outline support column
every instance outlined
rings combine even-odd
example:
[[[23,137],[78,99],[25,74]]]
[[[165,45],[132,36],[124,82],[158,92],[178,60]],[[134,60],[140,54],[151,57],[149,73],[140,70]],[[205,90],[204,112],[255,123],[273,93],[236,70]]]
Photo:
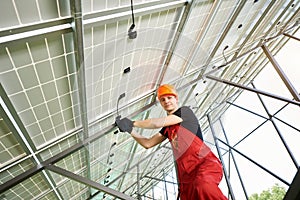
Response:
[[[261,94],[275,99],[283,101],[296,105],[300,106],[300,102],[298,101],[293,100],[283,97],[260,90],[244,86],[244,85],[239,84],[229,81],[222,79],[209,75],[207,75],[206,78],[217,81],[223,83],[233,86],[243,89],[253,92],[258,93],[256,94]]]
[[[41,169],[42,164],[42,159],[39,154],[36,154],[37,150],[27,131],[12,104],[0,82],[0,115],[9,129],[17,140],[24,151],[27,155],[32,157],[31,161],[34,165],[34,169]],[[39,172],[46,182],[55,195],[56,195],[57,199],[62,200],[62,195],[56,186],[56,183],[48,172],[43,170],[40,170]],[[14,183],[15,185],[20,183],[28,178],[25,174],[30,170],[27,170],[21,174],[18,178],[15,177],[17,181]],[[4,192],[3,188],[10,189],[9,185],[14,182],[12,178],[11,180],[3,183],[0,187],[0,193]]]
[[[73,30],[75,54],[76,63],[78,71],[77,70],[78,85],[79,97],[80,101],[81,121],[83,129],[83,136],[81,139],[83,140],[89,137],[88,125],[87,108],[86,88],[85,87],[86,83],[85,76],[85,72],[84,49],[84,41],[83,36],[84,38],[83,23],[82,6],[81,0],[70,0],[71,9],[71,13],[73,18]],[[90,173],[90,158],[89,149],[88,147],[84,149],[84,151],[86,156],[85,157],[87,174],[86,175],[89,179],[91,178]],[[90,196],[92,193],[92,191],[90,187],[89,190]]]
[[[261,95],[257,95],[261,103],[269,117],[270,122],[272,123],[275,129],[278,134],[278,135],[280,138],[280,139],[289,155],[295,166],[297,169],[299,166],[299,165],[295,157],[287,144],[287,143],[281,133],[278,127],[273,119],[273,116],[272,116],[267,108],[267,107],[260,96]],[[252,82],[252,85],[255,89],[255,86]]]
[[[165,190],[166,200],[168,200],[168,192],[167,188],[166,175],[164,169],[162,169],[164,182]]]
[[[241,174],[239,170],[238,165],[232,152],[231,148],[229,148],[229,155],[233,156],[232,157],[233,162],[238,176],[242,187],[243,191],[245,195],[245,198],[248,200],[248,195],[246,191],[246,189],[244,185],[244,183],[242,179]],[[221,119],[219,119],[222,130],[223,133],[227,144],[229,144],[229,141],[226,133],[222,122]],[[228,169],[230,170],[230,168]],[[230,173],[230,171],[228,172]]]
[[[275,59],[269,50],[265,45],[262,45],[262,48],[264,52],[281,78],[292,95],[296,101],[300,101],[300,96],[296,89],[294,88],[292,84],[289,80],[287,76],[286,76],[284,72]]]
[[[137,196],[138,200],[141,200],[141,195],[140,192],[141,194],[140,189],[140,182],[139,167],[139,162],[137,165]]]
[[[105,186],[89,179],[85,177],[83,177],[74,173],[59,167],[54,165],[49,165],[45,168],[51,171],[61,175],[65,177],[67,177],[73,180],[89,186],[96,189],[104,192],[120,199],[129,200],[135,200],[132,197],[123,193],[113,189]]]
[[[235,198],[232,187],[230,181],[228,177],[227,171],[225,166],[224,161],[221,154],[220,149],[218,142],[218,140],[215,133],[211,120],[209,114],[207,116],[210,128],[211,131],[214,139],[217,151],[220,159],[223,166],[223,173],[224,171],[226,181],[230,195],[232,200],[235,200]]]
[[[283,35],[289,37],[298,41],[300,41],[300,38],[298,38],[294,36],[287,33],[283,33]]]

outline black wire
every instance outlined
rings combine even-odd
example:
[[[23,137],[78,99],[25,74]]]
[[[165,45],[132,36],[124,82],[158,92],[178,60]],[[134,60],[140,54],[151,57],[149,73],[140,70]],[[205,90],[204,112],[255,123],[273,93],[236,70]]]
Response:
[[[123,99],[121,98],[125,97],[125,93],[123,93],[118,97],[117,104],[117,116],[121,116],[119,114],[119,103],[120,99]]]
[[[223,55],[224,60],[225,58],[226,66],[228,62],[226,57],[224,53],[224,49],[222,53]]]
[[[225,51],[225,50],[230,46],[226,45],[222,52],[223,58],[224,58],[226,63],[224,64],[227,65],[228,63],[227,59],[224,53]]]
[[[131,0],[131,4],[132,18],[132,22],[134,26],[135,24],[134,19],[133,6],[133,0]]]

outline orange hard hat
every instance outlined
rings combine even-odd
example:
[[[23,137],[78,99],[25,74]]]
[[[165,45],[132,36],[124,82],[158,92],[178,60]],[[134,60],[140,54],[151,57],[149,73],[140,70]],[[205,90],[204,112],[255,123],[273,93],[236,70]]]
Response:
[[[165,85],[161,85],[157,90],[157,96],[159,100],[163,95],[174,95],[177,99],[178,95],[176,90],[175,90],[174,86],[167,84],[163,84]]]

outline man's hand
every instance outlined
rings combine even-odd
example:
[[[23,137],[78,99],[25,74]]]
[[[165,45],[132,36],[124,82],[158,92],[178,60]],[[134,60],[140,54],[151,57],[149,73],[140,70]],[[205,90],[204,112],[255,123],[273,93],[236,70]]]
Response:
[[[120,117],[117,117],[115,123],[118,127],[121,132],[126,132],[131,133],[133,128],[133,121],[129,120],[131,119],[126,118],[120,119]]]

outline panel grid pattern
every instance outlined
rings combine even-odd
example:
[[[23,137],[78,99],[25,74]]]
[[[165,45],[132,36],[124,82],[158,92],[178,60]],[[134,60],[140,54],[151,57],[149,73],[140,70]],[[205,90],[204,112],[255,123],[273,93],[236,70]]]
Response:
[[[163,27],[175,23],[171,20],[176,13],[174,9],[170,11],[157,13],[146,16],[140,17],[137,24],[139,28],[139,37],[134,40],[124,38],[129,24],[127,20],[112,24],[108,24],[101,27],[93,27],[92,31],[88,31],[87,34],[92,34],[92,41],[86,42],[86,46],[94,45],[84,51],[93,52],[90,56],[86,58],[87,68],[86,74],[88,82],[87,87],[88,113],[91,121],[101,113],[107,113],[113,109],[116,105],[117,99],[122,92],[126,92],[125,100],[128,101],[128,97],[133,98],[140,96],[145,91],[153,89],[160,71],[160,67],[163,61],[163,57],[157,57],[154,59],[153,54],[161,54],[169,48],[173,33]],[[145,50],[141,49],[147,41],[149,47]],[[124,70],[129,67],[131,71],[125,75]],[[167,25],[161,22],[168,22]]]
[[[216,44],[221,36],[228,22],[228,21],[223,20],[224,18],[229,19],[230,19],[231,15],[238,4],[238,1],[222,1],[220,6],[215,13],[211,16],[212,20],[210,25],[206,31],[205,37],[205,41],[203,39],[199,45],[198,49],[195,53],[194,60],[191,62],[196,63],[188,69],[190,72],[194,70],[198,67],[207,65],[212,59],[214,55],[211,55],[213,48]]]
[[[5,6],[1,6],[0,10],[2,18],[7,20],[1,20],[0,25],[0,30],[8,27],[25,25],[30,24],[37,22],[50,20],[55,19],[62,17],[69,16],[70,14],[69,10],[70,10],[68,1],[63,1],[59,0],[59,1],[54,0],[44,1],[40,0],[34,1],[36,0],[20,1],[11,1],[5,0]]]
[[[74,94],[72,90],[76,89],[74,77],[75,73],[74,65],[74,61],[68,59],[74,53],[69,43],[71,39],[71,35],[62,35],[61,37],[55,38],[46,38],[43,40],[32,43],[23,43],[22,46],[6,48],[8,58],[11,62],[12,69],[4,72],[0,76],[5,78],[11,75],[17,77],[18,83],[13,79],[8,80],[4,86],[8,94],[11,98],[14,104],[19,105],[16,109],[36,146],[39,146],[55,139],[66,132],[75,128],[74,115],[74,109],[76,109],[76,104],[74,105],[72,101]],[[23,59],[21,64],[16,57],[21,53],[28,56]],[[14,91],[10,89],[10,84],[15,85],[20,87],[14,87]],[[22,102],[20,105],[18,102]]]
[[[247,36],[247,32],[252,29],[255,24],[260,22],[258,22],[258,20],[266,9],[269,4],[268,1],[260,1],[255,3],[252,1],[247,1],[243,7],[242,8],[238,16],[232,25],[232,27],[224,39],[220,47],[216,53],[218,55],[222,55],[223,50],[226,46],[230,47],[224,52],[232,51],[236,51],[239,48],[240,42],[244,42],[245,37]],[[256,40],[258,39],[256,36]]]
[[[34,163],[30,160],[32,159],[27,159],[23,161],[22,161],[17,164],[16,164],[12,167],[8,169],[2,168],[0,172],[0,182],[3,183],[4,183],[9,180],[19,175],[34,166]],[[6,170],[3,170],[4,169]]]
[[[48,184],[45,181],[40,173],[39,173],[24,181],[18,185],[12,188],[3,194],[6,200],[7,199],[32,199],[36,197],[37,197],[44,192],[48,192],[46,191],[49,190]]]
[[[1,168],[7,165],[20,159],[26,155],[25,151],[23,149],[20,144],[16,139],[13,134],[9,129],[6,123],[2,117],[0,120],[0,128],[1,126],[0,133],[0,168]]]
[[[206,140],[213,147],[211,132],[207,131],[208,121],[205,115],[209,112],[215,121],[228,107],[225,102],[236,98],[240,93],[239,89],[206,79],[203,74],[216,70],[212,75],[244,85],[248,85],[266,65],[268,60],[260,49],[219,69],[215,67],[227,62],[222,53],[227,44],[229,48],[224,52],[228,60],[258,45],[262,38],[275,36],[283,28],[292,26],[299,19],[299,0],[289,7],[289,2],[279,1],[246,1],[228,0],[216,1],[206,0],[196,1],[144,0],[134,1],[136,15],[135,20],[137,39],[128,39],[128,29],[132,23],[129,1],[115,0],[96,1],[92,0],[81,1],[82,12],[73,12],[75,1],[53,0],[46,1],[42,0],[3,0],[0,9],[1,20],[0,27],[0,73],[1,86],[6,90],[1,95],[7,95],[20,120],[19,124],[27,141],[20,141],[20,135],[11,130],[3,114],[0,124],[0,183],[4,183],[35,167],[36,163],[50,160],[59,156],[59,161],[54,164],[81,176],[137,198],[137,175],[141,176],[140,187],[141,194],[147,194],[157,181],[144,176],[163,178],[163,171],[169,173],[173,167],[173,156],[169,144],[165,147],[167,141],[149,150],[136,143],[127,133],[122,133],[112,126],[118,113],[123,117],[132,116],[132,120],[166,116],[165,112],[159,105],[147,106],[155,101],[155,91],[160,83],[171,83],[177,87],[187,86],[179,91],[179,104],[189,106],[194,110],[205,133]],[[111,199],[112,197],[66,177],[47,170],[38,173],[0,194],[0,198],[9,199],[60,199],[87,199],[95,193],[95,199]],[[267,45],[273,53],[279,51],[287,40],[277,37]],[[65,153],[93,136],[98,136],[78,150],[63,156],[59,153]],[[49,33],[40,32],[48,24],[52,26],[62,25],[68,27],[58,31],[51,27]],[[144,136],[151,136],[159,130],[136,130]],[[15,31],[27,37],[14,39]],[[126,96],[120,100],[117,114],[117,100],[123,92]],[[2,43],[3,36],[10,36],[11,41]],[[73,20],[82,20],[81,27],[77,27]],[[260,18],[269,5],[270,10],[265,17]],[[193,85],[189,84],[200,77],[204,78]],[[80,38],[79,30],[83,30],[83,37]],[[38,31],[38,37],[30,34]],[[26,154],[32,149],[34,155]]]

